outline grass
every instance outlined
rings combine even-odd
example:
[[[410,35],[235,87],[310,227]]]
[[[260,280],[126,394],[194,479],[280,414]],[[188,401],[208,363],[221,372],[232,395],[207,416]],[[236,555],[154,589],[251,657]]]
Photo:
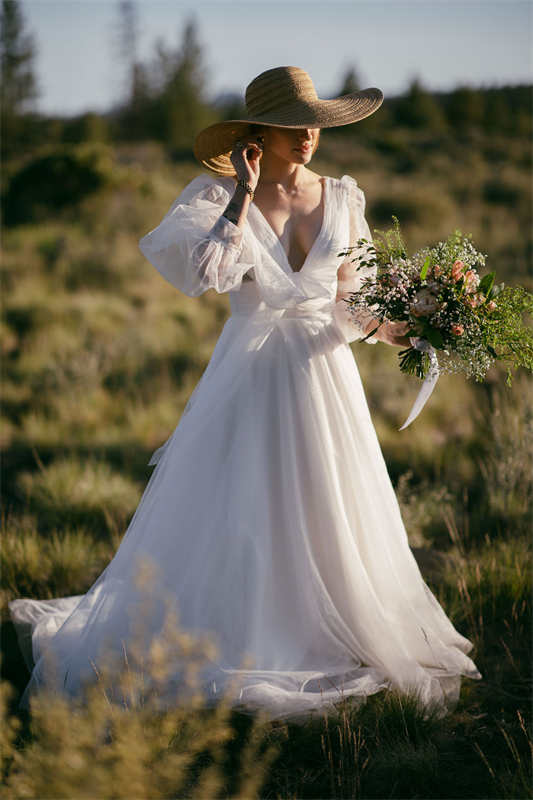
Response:
[[[2,609],[5,614],[7,602],[21,596],[43,599],[81,594],[87,591],[112,558],[118,546],[120,538],[115,534],[97,540],[93,534],[83,527],[50,531],[45,537],[39,532],[36,519],[31,517],[4,520],[4,531],[0,545],[2,581]]]
[[[139,253],[137,240],[160,221],[181,188],[202,170],[191,165],[170,163],[156,145],[120,147],[117,158],[137,163],[145,173],[146,191],[136,193],[119,187],[82,203],[79,215],[4,230],[2,284],[3,401],[1,442],[3,463],[2,624],[3,777],[5,797],[54,798],[260,797],[265,798],[530,798],[531,716],[531,461],[533,446],[530,381],[520,371],[510,391],[501,372],[493,369],[482,386],[455,376],[441,379],[423,413],[407,431],[399,433],[420,386],[399,373],[394,348],[353,344],[372,415],[414,548],[430,585],[457,628],[475,644],[474,660],[483,674],[482,682],[464,681],[458,708],[446,717],[427,717],[413,699],[380,692],[358,710],[348,703],[304,726],[267,724],[222,707],[218,713],[195,705],[165,715],[143,707],[134,712],[119,703],[112,715],[100,688],[74,714],[48,696],[33,708],[31,718],[15,709],[28,678],[6,605],[14,597],[51,598],[85,593],[112,558],[150,474],[147,464],[153,451],[171,434],[191,393],[206,366],[229,311],[228,297],[211,292],[193,300],[171,290]],[[530,288],[530,194],[525,173],[532,167],[525,142],[471,134],[452,139],[397,131],[391,141],[342,140],[324,135],[312,168],[327,175],[353,174],[366,194],[370,229],[387,227],[387,214],[398,213],[409,249],[434,242],[456,226],[470,233],[500,279]]]
[[[147,688],[149,669],[140,674],[131,646],[122,667],[123,698],[108,706],[107,672],[73,711],[54,696],[45,694],[32,705],[31,726],[7,711],[3,734],[10,740],[4,747],[6,797],[51,798],[93,797],[98,798],[217,797],[269,798],[530,798],[529,767],[531,748],[529,721],[531,694],[529,663],[531,612],[531,544],[523,537],[495,543],[488,541],[468,558],[457,558],[435,590],[452,621],[475,645],[475,659],[483,675],[482,682],[464,680],[459,705],[450,715],[430,714],[414,697],[383,691],[356,709],[348,699],[302,725],[271,723],[243,716],[223,704],[217,709],[204,709],[198,697],[184,697],[177,709],[156,712],[148,687],[138,705],[132,699],[142,677]],[[207,641],[201,642],[177,630],[168,634],[188,665],[193,691],[199,664],[214,657]],[[168,651],[163,648],[150,663],[160,679],[165,680]]]
[[[132,516],[140,500],[141,495],[139,487],[122,475],[113,471],[108,464],[89,460],[82,462],[74,458],[62,458],[45,467],[42,462],[38,463],[39,471],[35,473],[24,472],[19,475],[18,486],[21,493],[25,495],[27,504],[39,517],[44,523],[55,524],[78,522],[97,527],[107,521],[113,528],[124,525],[127,518]]]

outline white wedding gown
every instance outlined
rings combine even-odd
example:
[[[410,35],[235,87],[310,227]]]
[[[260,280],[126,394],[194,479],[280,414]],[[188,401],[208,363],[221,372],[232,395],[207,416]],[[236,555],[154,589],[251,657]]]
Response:
[[[45,684],[74,697],[94,674],[103,642],[119,654],[128,635],[131,611],[138,599],[135,577],[139,561],[147,560],[157,568],[157,589],[172,603],[154,600],[146,647],[164,634],[170,606],[176,608],[182,629],[214,635],[220,655],[204,676],[206,704],[215,702],[232,678],[231,701],[245,710],[263,709],[272,718],[295,719],[351,696],[356,703],[386,687],[417,692],[425,703],[447,709],[456,703],[462,676],[482,677],[468,654],[473,645],[457,632],[423,579],[414,559],[368,409],[355,360],[348,342],[360,337],[366,321],[356,324],[342,299],[359,281],[352,266],[350,279],[338,280],[339,253],[360,237],[371,238],[364,216],[364,195],[351,177],[322,179],[324,213],[321,231],[299,273],[293,273],[280,241],[252,201],[244,232],[221,216],[233,192],[234,180],[201,175],[185,188],[159,226],[141,239],[141,251],[170,283],[192,297],[212,287],[230,293],[231,311],[210,361],[169,441],[151,458],[156,469],[115,557],[86,595],[47,601],[18,599],[9,606],[27,662],[35,665],[21,705]],[[158,696],[170,703],[181,683],[181,665],[176,662],[173,676]],[[44,669],[48,646],[55,657],[55,672],[51,675]]]

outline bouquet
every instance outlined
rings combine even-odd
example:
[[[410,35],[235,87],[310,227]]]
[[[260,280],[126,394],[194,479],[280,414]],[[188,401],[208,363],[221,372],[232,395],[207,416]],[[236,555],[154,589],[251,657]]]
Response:
[[[352,261],[360,261],[358,269],[373,267],[372,273],[361,279],[360,288],[347,297],[349,309],[356,319],[373,316],[378,324],[364,339],[371,337],[382,323],[402,321],[410,324],[411,347],[399,353],[401,372],[424,379],[432,385],[425,388],[428,397],[439,374],[463,373],[482,381],[488,369],[497,360],[507,365],[508,385],[512,383],[511,367],[523,366],[533,370],[533,329],[523,323],[524,311],[533,316],[533,296],[521,287],[505,288],[503,283],[495,284],[495,271],[480,277],[479,271],[484,267],[486,257],[476,250],[469,234],[465,236],[457,229],[443,242],[408,256],[403,242],[399,221],[394,216],[394,229],[386,233],[378,231],[379,237],[373,244],[364,239],[339,255],[348,256],[357,248],[359,253]]]

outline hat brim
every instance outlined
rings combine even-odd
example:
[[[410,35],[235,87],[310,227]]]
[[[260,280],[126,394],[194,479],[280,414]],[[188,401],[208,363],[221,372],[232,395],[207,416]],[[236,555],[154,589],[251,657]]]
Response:
[[[310,128],[331,128],[350,124],[366,118],[377,110],[383,102],[383,93],[376,87],[349,94],[335,99],[306,102],[299,100],[286,105],[267,115],[237,120],[230,120],[214,124],[201,131],[196,137],[193,149],[195,157],[200,164],[220,174],[229,176],[236,174],[230,158],[235,142],[239,137],[248,133],[250,124],[293,129]]]

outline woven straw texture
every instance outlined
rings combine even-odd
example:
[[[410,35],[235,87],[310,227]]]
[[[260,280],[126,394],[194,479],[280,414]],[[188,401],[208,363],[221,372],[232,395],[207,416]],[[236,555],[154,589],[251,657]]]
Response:
[[[248,134],[250,124],[298,129],[303,128],[330,128],[349,124],[367,117],[379,108],[383,101],[383,94],[379,89],[371,88],[330,100],[319,100],[309,74],[298,67],[278,67],[262,73],[252,81],[246,89],[245,99],[247,119],[225,121],[209,126],[199,133],[194,144],[194,154],[199,163],[220,174],[232,176],[236,173],[229,159],[235,142],[239,137]]]

